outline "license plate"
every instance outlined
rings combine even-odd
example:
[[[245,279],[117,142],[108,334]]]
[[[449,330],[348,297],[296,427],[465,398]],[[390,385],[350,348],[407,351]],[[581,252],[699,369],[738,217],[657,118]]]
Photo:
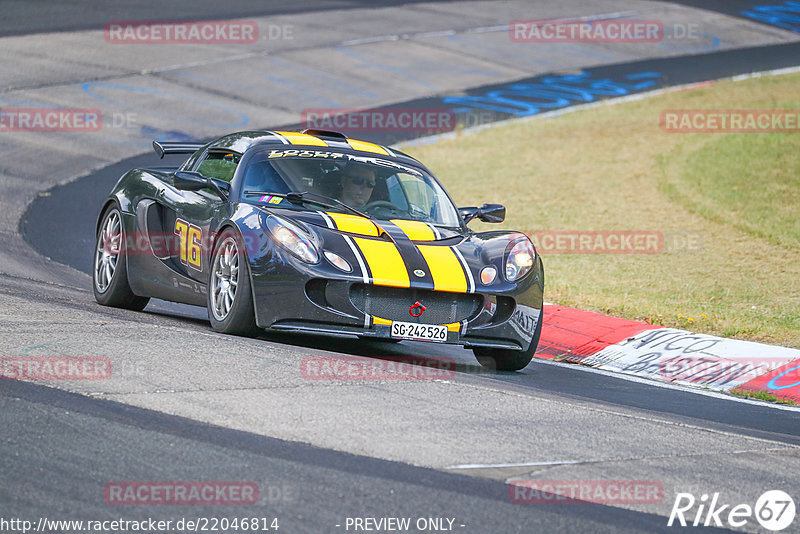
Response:
[[[436,325],[412,323],[393,321],[391,327],[391,336],[395,338],[444,342],[447,340],[447,327],[444,325]]]

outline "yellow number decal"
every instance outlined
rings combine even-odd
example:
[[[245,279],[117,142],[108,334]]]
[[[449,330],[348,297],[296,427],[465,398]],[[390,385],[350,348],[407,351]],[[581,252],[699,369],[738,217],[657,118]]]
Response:
[[[201,256],[202,258],[202,233],[200,228],[177,218],[175,225],[174,233],[179,236],[179,254],[181,263],[192,267],[198,271],[202,271]]]
[[[201,232],[200,228],[191,225],[188,230],[187,250],[188,264],[198,270],[202,270],[201,261]]]
[[[175,224],[175,228],[174,233],[178,235],[180,240],[179,243],[180,259],[181,263],[186,264],[187,262],[187,254],[186,256],[187,246],[188,224],[184,221],[177,219]]]

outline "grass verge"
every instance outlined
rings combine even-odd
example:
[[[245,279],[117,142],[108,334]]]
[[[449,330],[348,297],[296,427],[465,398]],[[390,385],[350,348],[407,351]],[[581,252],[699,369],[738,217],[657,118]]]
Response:
[[[792,405],[792,406],[798,404],[791,399],[781,398],[767,391],[756,391],[740,389],[734,389],[729,391],[730,394],[749,399],[756,399],[779,404]]]
[[[508,218],[500,228],[534,231],[655,231],[664,237],[663,251],[656,254],[543,254],[547,279],[546,300],[583,309],[695,331],[800,348],[800,134],[669,133],[660,129],[659,118],[663,110],[702,109],[800,109],[800,73],[724,82],[694,89],[672,92],[640,100],[582,110],[552,118],[518,121],[405,150],[428,165],[446,186],[459,206],[499,201],[508,207]],[[474,230],[498,229],[498,225],[470,224]]]

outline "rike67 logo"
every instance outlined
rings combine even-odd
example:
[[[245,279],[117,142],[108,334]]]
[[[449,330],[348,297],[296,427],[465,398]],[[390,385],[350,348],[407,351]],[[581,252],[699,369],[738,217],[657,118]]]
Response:
[[[754,519],[765,529],[776,532],[784,530],[794,522],[796,511],[795,501],[788,494],[780,490],[770,490],[762,494],[756,501],[754,507],[747,503],[742,503],[734,505],[720,500],[720,493],[704,494],[698,499],[692,493],[677,493],[667,524],[671,526],[676,523],[681,526],[710,526],[734,528],[739,528],[744,526]],[[693,519],[687,519],[693,515]]]

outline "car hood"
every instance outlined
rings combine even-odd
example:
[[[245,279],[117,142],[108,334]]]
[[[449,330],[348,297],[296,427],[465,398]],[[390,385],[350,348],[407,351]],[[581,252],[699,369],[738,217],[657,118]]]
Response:
[[[364,283],[376,285],[466,293],[478,291],[508,291],[517,285],[503,281],[501,274],[504,270],[505,254],[517,239],[528,239],[523,233],[502,231],[478,233],[437,227],[420,221],[400,220],[376,220],[353,214],[316,211],[290,212],[283,210],[273,212],[262,208],[266,212],[300,223],[315,234],[322,249],[333,252],[347,260],[354,268],[354,274],[361,275]],[[497,270],[497,278],[487,287],[481,283],[480,272],[490,265]]]
[[[417,242],[447,240],[464,236],[466,232],[448,228],[434,226],[433,224],[418,221],[403,219],[397,219],[385,220],[369,218],[355,214],[332,212],[316,211],[312,212],[293,212],[290,218],[322,228],[333,229],[350,234],[374,237],[379,237],[384,234],[392,235],[399,229],[408,239]]]

